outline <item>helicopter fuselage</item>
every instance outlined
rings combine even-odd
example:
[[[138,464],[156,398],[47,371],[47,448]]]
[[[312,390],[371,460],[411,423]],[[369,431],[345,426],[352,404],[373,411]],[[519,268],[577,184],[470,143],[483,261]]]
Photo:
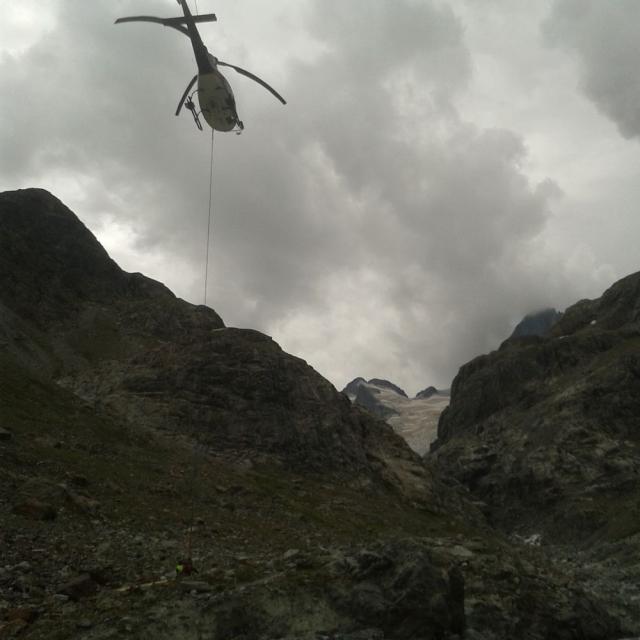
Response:
[[[212,71],[198,74],[198,89],[197,94],[201,112],[206,121],[213,129],[224,132],[230,131],[240,124],[237,114],[234,95],[227,80],[215,67]]]

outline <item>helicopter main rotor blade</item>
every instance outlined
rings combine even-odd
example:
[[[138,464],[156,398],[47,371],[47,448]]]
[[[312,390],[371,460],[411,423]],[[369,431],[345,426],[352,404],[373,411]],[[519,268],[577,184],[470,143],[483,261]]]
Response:
[[[189,33],[187,27],[183,25],[185,21],[183,17],[173,18],[160,18],[152,16],[133,16],[116,19],[115,24],[119,24],[129,22],[150,22],[160,24],[164,26],[173,28],[179,31],[188,37],[189,37]],[[217,18],[215,14],[203,14],[198,16],[192,16],[195,23],[205,22],[210,22],[217,21]]]
[[[184,92],[180,100],[179,104],[175,113],[176,116],[178,116],[189,92],[199,76],[195,75],[189,83]]]
[[[259,77],[246,70],[234,65],[218,60],[217,64],[221,66],[225,66],[229,67],[233,69],[240,74],[245,76],[253,80],[262,86],[275,96],[282,104],[286,104],[286,102],[282,96],[274,89]]]
[[[152,16],[134,16],[130,17],[120,18],[115,21],[115,24],[118,24],[130,22],[148,22],[160,24],[176,29],[188,37],[189,37],[189,33],[186,27],[172,19],[165,19]]]

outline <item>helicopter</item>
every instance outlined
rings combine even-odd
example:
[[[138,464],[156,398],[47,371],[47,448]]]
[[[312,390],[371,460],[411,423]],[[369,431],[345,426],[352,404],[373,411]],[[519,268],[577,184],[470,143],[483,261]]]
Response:
[[[178,30],[190,39],[196,61],[198,72],[190,81],[180,99],[175,115],[178,116],[183,106],[190,111],[199,130],[203,129],[199,116],[201,114],[209,126],[214,130],[225,132],[236,130],[239,134],[245,127],[238,115],[234,95],[229,83],[217,67],[228,67],[260,84],[276,97],[282,104],[286,104],[284,98],[261,78],[242,68],[220,60],[211,54],[203,42],[197,28],[197,23],[218,21],[215,14],[192,15],[185,0],[177,0],[183,11],[184,16],[173,18],[160,18],[153,16],[133,16],[116,19],[115,24],[131,22],[148,22],[155,23]],[[200,107],[199,113],[193,101],[193,94],[197,94]],[[191,89],[197,80],[197,89],[191,94]]]

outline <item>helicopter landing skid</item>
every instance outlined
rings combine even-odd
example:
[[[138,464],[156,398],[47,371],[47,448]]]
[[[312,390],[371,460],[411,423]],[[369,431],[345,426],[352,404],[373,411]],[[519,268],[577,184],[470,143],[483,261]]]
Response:
[[[195,123],[198,129],[201,131],[203,130],[195,104],[190,95],[186,101],[185,101],[184,105],[192,114]]]

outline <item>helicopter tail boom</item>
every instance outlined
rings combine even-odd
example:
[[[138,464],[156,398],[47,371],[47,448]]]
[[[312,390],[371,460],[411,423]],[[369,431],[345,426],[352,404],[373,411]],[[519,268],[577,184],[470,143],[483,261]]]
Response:
[[[209,59],[208,51],[201,38],[196,25],[194,17],[190,11],[186,0],[177,0],[183,11],[186,27],[192,46],[198,68],[199,74],[209,73],[214,70],[214,66]]]

